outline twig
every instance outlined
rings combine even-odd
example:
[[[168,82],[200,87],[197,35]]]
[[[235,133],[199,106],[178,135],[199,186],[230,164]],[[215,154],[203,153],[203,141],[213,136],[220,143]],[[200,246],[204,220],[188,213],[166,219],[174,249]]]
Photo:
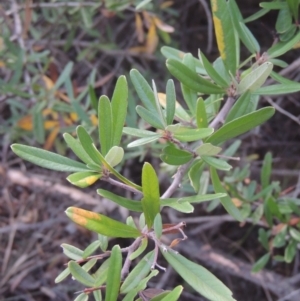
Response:
[[[142,195],[141,191],[138,190],[128,185],[121,182],[115,180],[109,177],[105,177],[107,178],[102,178],[101,180],[105,181],[113,185],[121,188],[132,192],[139,195]]]
[[[271,99],[270,97],[266,96],[264,98],[278,111],[284,115],[288,116],[288,117],[299,125],[300,125],[300,119],[290,113],[282,108]]]
[[[235,100],[233,97],[229,96],[226,101],[224,105],[221,110],[220,110],[218,114],[210,124],[209,127],[215,128],[216,129],[220,123],[224,122],[225,119],[228,113],[233,105]]]

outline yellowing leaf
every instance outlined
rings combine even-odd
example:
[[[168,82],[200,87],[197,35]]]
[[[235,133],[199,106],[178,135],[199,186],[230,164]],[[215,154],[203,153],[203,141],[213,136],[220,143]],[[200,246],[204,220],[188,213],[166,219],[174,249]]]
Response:
[[[97,126],[98,124],[98,119],[95,114],[92,114],[90,117],[90,119],[92,123],[93,126]]]
[[[144,42],[145,38],[143,27],[143,23],[141,17],[139,13],[136,13],[135,16],[135,24],[137,36],[139,42],[142,43]]]
[[[129,48],[129,52],[132,53],[137,53],[137,54],[141,53],[145,53],[147,52],[147,48],[144,46],[135,46],[137,47],[133,47]]]
[[[242,202],[242,201],[237,198],[232,198],[232,201],[235,206],[239,208],[240,206],[241,208]]]
[[[151,54],[153,54],[156,49],[156,48],[158,44],[158,38],[156,30],[156,27],[154,22],[152,22],[149,29],[147,36],[146,43],[146,53]]]
[[[166,24],[161,20],[157,17],[155,17],[157,16],[153,17],[153,20],[155,24],[160,30],[165,32],[170,33],[174,32],[174,27],[170,26],[171,25]]]
[[[160,6],[161,9],[164,9],[169,7],[173,5],[174,3],[174,1],[164,1]]]
[[[55,127],[50,133],[47,138],[43,148],[46,150],[50,150],[51,149],[58,134],[60,129],[58,128],[60,127]]]
[[[44,128],[47,130],[51,129],[55,127],[58,127],[59,126],[59,122],[57,121],[48,121],[48,120],[44,122]]]
[[[28,131],[32,131],[33,127],[32,116],[28,115],[27,115],[23,117],[18,121],[17,126],[22,129]]]
[[[44,82],[45,86],[47,90],[51,90],[54,86],[54,82],[48,77],[46,75],[42,75],[42,79]]]

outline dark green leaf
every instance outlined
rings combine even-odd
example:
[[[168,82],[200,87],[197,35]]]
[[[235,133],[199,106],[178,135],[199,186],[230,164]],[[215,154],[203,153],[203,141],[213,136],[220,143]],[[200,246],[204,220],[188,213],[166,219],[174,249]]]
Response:
[[[91,86],[89,86],[89,95],[92,108],[97,112],[98,110],[98,103],[96,94],[94,88]]]
[[[178,61],[172,59],[168,59],[166,65],[167,63],[167,67],[172,75],[177,78],[180,82],[192,90],[196,92],[198,92],[206,94],[223,94],[225,91],[225,89],[221,88],[207,80],[191,70],[182,63]]]
[[[250,130],[263,123],[274,115],[275,109],[271,107],[266,107],[259,110],[249,114],[245,115],[225,124],[205,141],[207,143],[211,143],[215,145],[240,135]]]
[[[270,258],[270,253],[266,253],[268,254],[263,255],[253,266],[251,271],[254,273],[258,272],[259,271],[265,267],[265,266],[268,262]]]
[[[111,105],[113,122],[112,123],[112,129],[113,133],[112,146],[119,146],[121,140],[122,134],[122,130],[125,123],[127,111],[128,101],[128,88],[126,78],[125,76],[120,76],[117,81],[112,98]]]
[[[222,204],[228,213],[237,220],[239,221],[243,221],[243,218],[240,212],[234,204],[229,196],[225,196],[225,197],[220,198],[220,200]],[[224,187],[222,185],[220,181],[219,177],[215,168],[211,167],[210,170],[211,177],[214,189],[216,193],[226,193],[226,191]]]
[[[261,171],[261,181],[262,187],[263,189],[267,187],[270,183],[270,179],[272,167],[272,155],[269,151],[265,156],[264,158],[263,165]]]
[[[18,144],[14,144],[10,146],[14,153],[23,159],[42,167],[54,170],[61,171],[71,172],[84,171],[88,171],[88,168],[83,164],[78,162],[62,156],[48,151],[33,147]]]
[[[146,108],[153,113],[157,112],[156,111],[156,106],[155,99],[153,91],[145,79],[140,73],[140,72],[134,69],[133,68],[130,72],[130,74],[131,80],[140,99]]]
[[[112,146],[113,134],[113,129],[112,110],[110,101],[107,96],[101,96],[99,100],[98,113],[99,139],[101,147],[101,153],[105,156],[108,152]]]
[[[160,155],[161,160],[170,165],[181,165],[186,163],[190,161],[193,157],[193,156],[190,152],[176,148],[173,144],[170,144],[163,149],[163,152],[161,156]]]
[[[208,126],[207,116],[205,104],[202,98],[198,98],[196,108],[196,117],[197,127],[200,128],[207,128]]]
[[[119,245],[115,245],[112,249],[111,253],[109,266],[108,271],[106,286],[105,301],[115,301],[118,299],[119,291],[121,280],[122,258],[122,255],[121,250]]]
[[[142,187],[143,197],[141,201],[143,210],[148,228],[151,229],[154,221],[155,216],[160,212],[160,206],[159,199],[160,201],[159,182],[156,173],[154,169],[150,164],[146,162],[143,167],[142,174]]]
[[[103,189],[99,189],[98,188],[97,193],[103,197],[108,199],[129,210],[137,212],[143,212],[141,202],[137,201],[134,201],[117,195],[113,193]]]
[[[173,80],[169,79],[171,80],[168,80],[166,88],[166,117],[167,125],[172,124],[174,119],[176,103],[176,97],[175,86]]]

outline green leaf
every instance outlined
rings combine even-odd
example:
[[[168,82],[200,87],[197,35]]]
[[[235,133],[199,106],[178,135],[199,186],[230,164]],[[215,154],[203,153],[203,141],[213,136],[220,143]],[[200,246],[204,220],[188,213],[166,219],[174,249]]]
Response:
[[[165,127],[161,120],[157,114],[157,112],[150,111],[141,106],[138,105],[136,108],[136,112],[138,113],[141,118],[154,127],[158,129],[164,129]]]
[[[78,248],[68,244],[63,243],[65,244],[61,244],[61,246],[63,249],[63,253],[68,257],[71,259],[76,260],[82,259],[83,257],[83,251]]]
[[[253,266],[251,271],[254,273],[255,273],[259,271],[265,267],[268,262],[270,258],[270,253],[266,253],[268,254],[263,255]]]
[[[131,69],[130,74],[131,80],[138,95],[140,99],[146,108],[153,113],[157,112],[156,111],[156,104],[154,95],[153,91],[145,79],[140,73],[140,72],[135,69]]]
[[[280,56],[284,54],[291,49],[299,42],[300,38],[300,32],[298,32],[290,41],[286,42],[279,42],[277,43],[268,50],[267,52],[270,58],[274,58]]]
[[[287,2],[290,12],[293,16],[295,21],[299,20],[298,19],[299,12],[299,8],[300,2],[297,0],[287,0]]]
[[[112,219],[103,215],[93,212],[74,207],[69,207],[65,212],[68,217],[74,222],[79,225],[83,226],[85,228],[103,235],[111,237],[134,238],[141,236],[140,232],[136,229],[120,222]]]
[[[98,242],[99,240],[101,250],[104,252],[107,250],[108,244],[108,237],[104,235],[100,234],[98,234]]]
[[[84,149],[79,141],[73,137],[68,133],[64,133],[63,135],[64,139],[67,144],[79,159],[81,159],[84,163],[89,164],[93,164],[94,162],[88,155]]]
[[[163,152],[161,156],[160,155],[161,160],[170,165],[182,165],[190,161],[193,157],[193,156],[190,152],[176,148],[173,144],[170,144],[163,149]]]
[[[250,130],[263,123],[274,115],[275,111],[274,107],[266,107],[251,113],[250,113],[234,120],[225,124],[205,141],[207,143],[211,143],[215,145],[240,135]]]
[[[196,111],[197,92],[194,91],[190,89],[190,88],[183,84],[181,84],[181,89],[184,100],[186,103],[192,115],[195,115]],[[183,60],[183,64],[187,67],[192,71],[195,72],[195,67],[194,60],[193,56],[189,53],[187,53],[186,55],[185,53]]]
[[[292,238],[298,242],[300,242],[300,231],[298,231],[298,230],[294,228],[290,228],[289,231],[290,234]]]
[[[110,101],[107,96],[102,95],[99,100],[98,111],[98,117],[99,135],[99,139],[101,147],[101,153],[105,156],[108,152],[112,146],[113,134],[112,128],[113,126],[112,114],[112,110]]]
[[[42,167],[50,169],[65,172],[69,172],[86,171],[89,169],[85,165],[81,163],[62,156],[45,150],[33,147],[18,144],[14,144],[10,146],[14,153],[23,159]]]
[[[145,130],[139,129],[128,127],[124,127],[123,129],[123,133],[134,136],[142,138],[150,137],[151,136],[156,135],[156,133],[152,131]]]
[[[93,275],[93,276],[95,279],[95,287],[99,287],[100,286],[106,281],[109,267],[110,265],[110,258],[107,258],[102,264],[96,271]]]
[[[176,103],[176,95],[174,81],[170,79],[169,79],[167,83],[166,90],[166,117],[167,125],[172,124],[174,119]]]
[[[66,178],[70,183],[76,186],[83,188],[87,187],[95,183],[95,182],[103,175],[98,173],[89,171],[83,171],[85,172],[80,172],[74,173],[70,175]]]
[[[194,210],[194,208],[189,202],[183,201],[179,203],[178,200],[179,199],[168,198],[166,199],[161,199],[160,202],[161,206],[165,206],[170,207],[176,210],[177,211],[185,213],[192,213]]]
[[[89,95],[92,108],[97,112],[98,108],[98,103],[96,94],[94,89],[90,84],[89,87]]]
[[[208,126],[207,115],[206,111],[205,104],[202,98],[198,98],[196,106],[196,117],[197,127],[200,128],[207,128]]]
[[[252,95],[251,96],[250,91],[247,91],[241,95],[235,103],[231,109],[226,117],[225,123],[227,123],[245,115],[251,113],[256,109],[258,101],[258,96]]]
[[[102,295],[101,290],[95,290],[94,292],[93,290],[93,294],[95,301],[102,301]]]
[[[59,283],[65,279],[69,274],[70,276],[70,271],[68,267],[66,268],[56,277],[54,281],[55,283]]]
[[[79,282],[89,287],[93,287],[95,283],[95,279],[82,268],[79,264],[74,261],[70,261],[68,264],[68,267],[73,277]]]
[[[230,215],[240,222],[243,221],[243,218],[240,212],[234,204],[229,196],[223,196],[225,197],[221,197],[220,200],[223,206]],[[224,187],[222,185],[220,181],[219,177],[215,168],[211,167],[210,168],[210,172],[213,185],[214,189],[216,193],[226,193],[226,191]]]
[[[194,161],[188,173],[190,183],[196,193],[198,193],[200,188],[200,179],[203,172],[204,166],[205,165],[203,161],[204,160],[198,159],[199,160],[194,160]]]
[[[261,65],[253,70],[244,77],[238,85],[237,92],[238,94],[242,94],[248,90],[251,92],[255,91],[262,86],[270,74],[273,68],[273,64],[269,62],[266,62]]]
[[[235,34],[235,30],[233,30],[233,25],[232,20],[229,9],[225,0],[211,0],[213,19],[218,48],[222,59],[223,60],[227,70],[231,72],[231,74],[235,74],[237,67],[238,62],[237,58],[238,58],[236,41]]]
[[[99,240],[97,240],[93,242],[89,245],[85,249],[83,253],[83,256],[81,257],[85,258],[89,257],[92,254],[99,248],[101,244]]]
[[[120,245],[115,245],[112,249],[110,258],[110,262],[109,266],[108,271],[106,286],[105,301],[115,301],[118,299],[120,283],[121,281],[122,258],[121,250],[119,246]]]
[[[258,239],[259,241],[266,250],[269,251],[269,237],[267,232],[262,228],[260,228],[258,232]]]
[[[112,201],[123,207],[128,209],[129,210],[137,212],[143,212],[141,202],[137,201],[134,201],[117,195],[109,191],[102,189],[98,189],[97,192],[99,195]]]
[[[283,33],[287,31],[292,25],[292,17],[290,11],[288,7],[287,7],[283,9],[280,9],[277,17],[275,26],[277,34],[278,33]]]
[[[187,259],[181,255],[173,252],[166,252],[162,251],[162,254],[169,263],[182,278],[195,290],[202,295],[208,299],[212,301],[232,301],[236,300],[232,298],[232,293],[220,280],[216,278],[213,274],[203,267]]]
[[[179,125],[181,124],[177,124],[175,125],[171,125],[167,126],[166,130],[170,131],[176,139],[177,139],[184,142],[188,142],[200,140],[205,138],[209,136],[214,132],[214,128],[204,128],[192,129]]]
[[[186,197],[179,198],[178,201],[180,203],[184,202],[195,203],[200,203],[217,199],[228,196],[227,195],[227,193],[217,193],[215,194],[209,194],[201,195],[197,195]]]
[[[297,242],[293,240],[290,240],[288,246],[285,248],[284,257],[285,262],[290,263],[292,262],[296,254],[297,250]]]
[[[123,283],[120,289],[121,294],[125,294],[136,288],[139,284],[141,280],[145,278],[149,273],[154,263],[154,258],[155,254],[153,250],[145,255],[133,269],[126,278]]]
[[[71,72],[74,64],[72,63],[74,62],[69,62],[65,67],[64,69],[57,80],[56,80],[55,84],[52,89],[54,91],[56,91],[61,85],[65,83],[67,78],[70,78]]]
[[[225,170],[227,171],[231,169],[233,167],[230,165],[225,161],[220,159],[214,158],[216,157],[205,156],[201,156],[202,160],[208,164],[208,165],[220,170]]]
[[[159,182],[156,173],[154,169],[150,164],[146,162],[143,166],[142,173],[142,187],[143,197],[141,201],[143,210],[148,228],[151,229],[155,217],[160,211],[160,206],[159,199],[160,201]]]
[[[113,167],[119,164],[122,160],[124,156],[124,151],[122,147],[114,146],[108,151],[108,152],[105,157],[105,160]]]
[[[179,285],[180,286],[177,286],[169,293],[165,297],[160,300],[162,301],[177,301],[179,298],[183,289],[183,287]],[[152,298],[151,300],[153,300]]]
[[[154,80],[152,80],[153,93],[154,93],[156,108],[156,112],[158,117],[164,128],[167,126],[165,116],[161,107],[159,100],[156,86]]]
[[[260,47],[257,41],[250,30],[248,28],[244,23],[243,18],[235,0],[231,0],[227,1],[228,5],[232,20],[234,27],[237,30],[239,37],[248,50],[252,53],[259,53],[260,51]]]
[[[112,116],[112,121],[113,119],[112,126],[113,137],[112,140],[112,146],[119,146],[121,140],[122,134],[122,130],[125,123],[127,113],[128,99],[128,87],[127,83],[126,78],[125,76],[120,76],[117,81],[112,98],[111,102]]]
[[[85,293],[82,293],[78,295],[74,300],[75,301],[87,301],[89,297],[89,295]]]
[[[152,135],[152,137],[148,137],[139,139],[132,142],[127,145],[128,148],[136,147],[139,146],[153,142],[159,139],[162,136],[159,134],[156,134]]]
[[[191,70],[182,63],[173,59],[168,59],[166,63],[168,69],[172,75],[176,78],[183,84],[192,90],[196,92],[198,92],[206,94],[223,94],[225,91],[225,89],[221,88],[207,80],[202,77],[195,72]]]
[[[245,24],[246,23],[254,21],[268,13],[271,10],[269,9],[263,8],[261,9],[252,15],[251,15],[245,19],[244,20]]]
[[[82,146],[84,150],[88,155],[97,165],[101,166],[103,163],[104,158],[98,150],[97,150],[91,137],[85,129],[84,127],[80,126],[78,126],[76,130],[77,130],[77,135]]]
[[[45,141],[45,136],[44,119],[41,111],[36,105],[33,114],[33,128],[34,136],[37,142],[41,144],[43,144]]]
[[[215,146],[210,143],[205,143],[201,145],[195,150],[195,151],[198,155],[202,157],[203,156],[214,156],[220,153],[222,149],[223,148]]]
[[[229,85],[225,79],[219,75],[219,74],[210,63],[201,50],[199,48],[198,53],[199,58],[203,65],[207,73],[214,82],[218,85],[224,88],[228,88]]]
[[[129,259],[132,260],[136,259],[139,256],[144,252],[148,244],[148,239],[149,238],[145,237],[141,240],[141,243],[137,249],[130,255]]]
[[[300,84],[295,82],[295,83],[286,84],[288,83],[271,85],[270,86],[262,87],[254,92],[254,94],[263,95],[279,95],[292,93],[299,92],[300,90]]]
[[[265,8],[272,10],[277,10],[282,9],[287,7],[287,3],[285,2],[281,2],[275,1],[277,2],[272,1],[274,2],[261,2],[259,5],[260,7]]]
[[[162,234],[162,226],[163,228],[162,222],[162,218],[160,214],[161,213],[158,213],[155,218],[154,221],[153,226],[155,234],[158,239],[160,239],[160,238]]]
[[[261,180],[262,188],[265,189],[270,183],[270,179],[272,167],[272,155],[269,151],[265,156],[264,158],[263,165],[261,171]]]

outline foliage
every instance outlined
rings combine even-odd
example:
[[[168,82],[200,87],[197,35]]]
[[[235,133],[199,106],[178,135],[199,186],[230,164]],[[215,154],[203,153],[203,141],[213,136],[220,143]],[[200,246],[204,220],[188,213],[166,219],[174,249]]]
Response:
[[[142,128],[124,127],[127,112],[128,96],[127,79],[123,76],[119,77],[111,100],[106,96],[101,96],[98,102],[94,101],[93,106],[97,113],[97,141],[90,135],[91,129],[87,124],[78,126],[75,132],[63,134],[66,143],[82,162],[78,162],[45,150],[17,144],[12,144],[12,150],[20,157],[38,165],[55,170],[72,172],[67,179],[73,184],[80,187],[87,187],[99,180],[108,181],[137,195],[139,200],[123,197],[102,189],[97,190],[98,194],[130,210],[140,214],[138,224],[130,215],[126,222],[120,222],[100,214],[73,207],[67,209],[66,214],[73,222],[99,234],[98,239],[82,250],[66,244],[62,245],[65,255],[70,258],[67,268],[55,279],[58,283],[70,274],[86,287],[75,300],[87,300],[92,292],[96,300],[102,300],[102,293],[105,292],[105,300],[114,301],[121,295],[124,300],[163,300],[174,301],[178,299],[183,288],[179,286],[170,291],[157,292],[146,298],[148,281],[164,269],[157,261],[160,253],[181,277],[198,293],[213,301],[234,301],[231,291],[218,279],[205,268],[177,253],[173,248],[187,238],[184,232],[184,221],[177,224],[166,224],[162,213],[163,207],[170,207],[175,210],[186,213],[192,212],[195,204],[210,201],[207,210],[211,211],[220,204],[235,219],[240,222],[248,221],[262,226],[259,231],[259,240],[267,252],[253,266],[254,273],[264,267],[270,259],[291,262],[296,254],[297,244],[300,240],[300,199],[284,198],[278,183],[270,181],[272,154],[266,154],[261,171],[260,183],[249,180],[249,167],[233,168],[234,155],[240,143],[231,139],[246,133],[270,119],[276,111],[271,107],[258,108],[260,96],[300,91],[299,84],[284,79],[273,70],[274,64],[283,65],[282,61],[275,58],[287,52],[299,42],[299,29],[287,40],[283,39],[260,55],[260,45],[248,28],[234,0],[211,0],[212,10],[220,57],[211,64],[200,49],[198,58],[169,47],[162,47],[162,53],[167,58],[166,65],[171,74],[179,80],[186,109],[177,101],[174,80],[167,81],[165,93],[158,93],[155,82],[150,86],[141,73],[133,68],[130,73],[130,79],[142,104],[136,107],[136,112],[148,127]],[[143,164],[140,186],[123,176],[116,168],[125,157],[121,142],[122,133],[137,138],[129,144],[125,152],[133,155],[130,148],[137,147],[142,151],[146,143],[160,151],[160,159],[174,177],[168,189],[162,194],[160,190],[158,171],[148,161]],[[271,1],[272,7],[261,4],[264,9],[281,9],[278,23],[285,23],[282,14],[291,14],[291,19],[298,17],[291,8],[298,8],[298,1],[287,1],[287,6]],[[111,250],[107,249],[109,237],[134,238],[133,242],[124,249],[115,244]],[[189,187],[193,195],[180,197],[172,196],[182,183]],[[250,57],[240,62],[240,41],[250,51]],[[163,243],[162,236],[172,233],[179,235],[168,246]],[[262,87],[270,76],[280,84]],[[133,260],[143,254],[143,258],[130,270]],[[290,25],[280,24],[283,34],[290,29]],[[152,251],[146,250],[149,240],[155,243]],[[275,248],[284,248],[283,255],[274,254]],[[102,253],[92,256],[101,247]],[[248,21],[257,18],[253,15]],[[124,261],[121,253],[126,254]]]

